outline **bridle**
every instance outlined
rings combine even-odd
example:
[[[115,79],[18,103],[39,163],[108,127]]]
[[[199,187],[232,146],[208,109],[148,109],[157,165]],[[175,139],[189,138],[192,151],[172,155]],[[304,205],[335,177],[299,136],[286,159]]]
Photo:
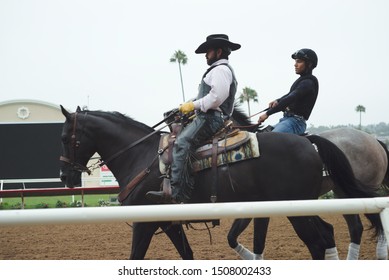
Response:
[[[85,172],[89,175],[91,175],[92,171],[100,167],[100,163],[93,164],[92,166],[88,168],[87,166],[81,164],[76,162],[75,160],[76,156],[76,150],[80,147],[81,143],[81,139],[83,134],[84,128],[82,125],[81,130],[81,136],[79,140],[76,139],[76,132],[77,120],[78,112],[75,112],[74,115],[73,128],[70,142],[69,143],[70,158],[68,158],[62,155],[60,157],[60,161],[68,163],[71,167],[73,171],[84,172]],[[86,112],[82,115],[84,115],[84,120],[86,121],[87,116],[87,112]]]

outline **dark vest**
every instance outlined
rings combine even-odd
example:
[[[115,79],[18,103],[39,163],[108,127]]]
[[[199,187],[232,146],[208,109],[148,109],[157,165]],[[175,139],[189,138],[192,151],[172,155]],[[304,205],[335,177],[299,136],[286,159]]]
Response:
[[[211,88],[211,87],[204,82],[204,77],[214,68],[221,65],[226,65],[231,71],[233,80],[230,86],[229,92],[229,96],[228,97],[219,107],[222,111],[224,116],[231,116],[233,110],[235,98],[235,96],[237,89],[237,81],[234,72],[232,68],[229,64],[223,63],[224,64],[215,65],[209,68],[205,73],[202,78],[202,79],[201,83],[199,87],[199,91],[198,95],[196,99],[199,99],[205,96],[210,92]]]

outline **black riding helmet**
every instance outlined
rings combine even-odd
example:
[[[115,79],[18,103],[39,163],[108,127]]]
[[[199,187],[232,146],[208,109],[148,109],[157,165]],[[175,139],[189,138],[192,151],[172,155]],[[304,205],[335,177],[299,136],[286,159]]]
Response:
[[[313,69],[317,66],[318,60],[318,58],[316,54],[313,50],[306,48],[302,48],[304,49],[301,49],[292,54],[291,57],[294,59],[301,59],[312,64],[311,69]]]

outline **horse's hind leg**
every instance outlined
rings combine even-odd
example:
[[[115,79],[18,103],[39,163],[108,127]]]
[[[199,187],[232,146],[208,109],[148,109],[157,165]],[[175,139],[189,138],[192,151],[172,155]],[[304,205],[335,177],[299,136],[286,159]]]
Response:
[[[349,215],[343,215],[343,216],[347,223],[349,231],[350,238],[350,242],[347,256],[347,260],[359,260],[360,246],[362,239],[363,229],[363,225],[361,221],[360,216],[356,214],[351,214]],[[388,249],[385,237],[383,234],[379,234],[377,238],[376,255],[378,260],[388,260]]]
[[[132,247],[130,257],[130,259],[137,260],[143,260],[146,254],[148,248],[150,244],[152,238],[154,234],[159,227],[159,223],[149,222],[147,223],[134,223],[133,226]]]
[[[308,217],[288,217],[291,223],[299,237],[306,245],[311,255],[313,260],[326,259],[338,259],[337,251],[335,245],[334,233],[333,226],[323,220],[317,216],[310,216]]]
[[[235,219],[233,223],[227,236],[228,243],[230,247],[236,251],[242,259],[246,260],[250,260],[254,259],[254,254],[237,241],[238,238],[241,233],[247,228],[250,223],[252,219],[250,218],[246,218],[248,219]]]
[[[363,231],[363,225],[361,221],[360,216],[356,214],[351,214],[347,215],[343,215],[344,219],[346,220],[349,232],[350,238],[350,242],[348,250],[347,260],[357,260],[359,259],[359,255],[360,247]]]
[[[162,227],[163,230],[170,239],[179,253],[183,260],[193,260],[193,252],[190,246],[185,233],[181,224],[170,224],[169,222],[169,225]]]
[[[384,233],[382,233],[378,235],[377,240],[376,255],[378,260],[387,260],[388,258],[388,244],[385,236]]]

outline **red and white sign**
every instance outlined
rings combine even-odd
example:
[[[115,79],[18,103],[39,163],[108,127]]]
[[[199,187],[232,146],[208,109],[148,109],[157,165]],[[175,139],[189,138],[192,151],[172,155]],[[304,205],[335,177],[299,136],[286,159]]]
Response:
[[[100,169],[100,186],[118,186],[117,180],[116,179],[113,174],[106,165],[103,165]]]

